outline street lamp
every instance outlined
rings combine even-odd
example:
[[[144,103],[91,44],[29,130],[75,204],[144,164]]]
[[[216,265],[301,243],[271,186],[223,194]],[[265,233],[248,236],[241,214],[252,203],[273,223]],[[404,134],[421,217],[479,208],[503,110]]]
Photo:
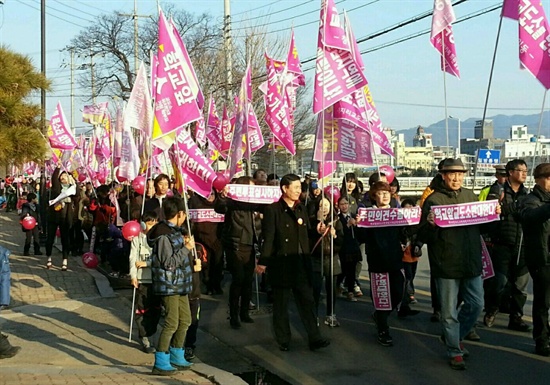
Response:
[[[461,134],[461,121],[460,119],[449,115],[449,119],[456,119],[458,123],[458,135],[457,152],[456,157],[459,158],[460,156],[461,150],[460,145],[461,137],[460,132]]]

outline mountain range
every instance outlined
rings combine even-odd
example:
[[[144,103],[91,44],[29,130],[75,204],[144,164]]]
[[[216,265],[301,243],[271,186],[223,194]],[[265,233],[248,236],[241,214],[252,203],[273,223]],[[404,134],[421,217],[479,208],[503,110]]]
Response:
[[[524,115],[500,115],[492,116],[485,118],[493,121],[494,129],[494,137],[506,139],[510,137],[510,129],[512,125],[527,125],[529,134],[536,135],[538,130],[540,114]],[[446,146],[445,119],[427,126],[423,126],[426,133],[432,133],[433,146]],[[474,129],[476,121],[482,119],[480,118],[470,118],[465,120],[461,120],[461,138],[474,138]],[[449,145],[456,147],[458,138],[457,131],[457,119],[449,119],[448,125],[449,127]],[[412,146],[413,142],[413,137],[416,135],[417,127],[396,131],[396,134],[405,134],[405,141],[407,146]],[[543,120],[541,130],[541,136],[550,137],[550,111],[546,111],[543,115]]]

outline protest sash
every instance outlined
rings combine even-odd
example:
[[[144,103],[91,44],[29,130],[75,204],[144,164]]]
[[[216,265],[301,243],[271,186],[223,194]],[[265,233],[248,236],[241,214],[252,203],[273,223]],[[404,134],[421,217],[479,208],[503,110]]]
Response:
[[[434,220],[436,225],[443,228],[461,226],[481,224],[500,220],[500,215],[495,212],[497,205],[499,204],[497,200],[491,200],[489,201],[474,202],[458,204],[433,206],[431,209],[435,215]]]
[[[357,227],[367,227],[365,228],[377,227],[410,226],[419,224],[421,217],[421,207],[412,207],[410,208],[359,208],[357,219]]]
[[[227,185],[228,190],[227,196],[236,201],[261,204],[270,204],[278,201],[281,196],[281,191],[279,186],[259,185],[250,185],[231,184]]]
[[[189,220],[192,222],[210,222],[219,223],[224,222],[224,218],[225,218],[224,214],[216,213],[214,209],[189,209],[188,214]]]
[[[389,273],[370,273],[371,291],[374,306],[376,310],[385,311],[392,311],[392,303],[390,291],[390,286]]]

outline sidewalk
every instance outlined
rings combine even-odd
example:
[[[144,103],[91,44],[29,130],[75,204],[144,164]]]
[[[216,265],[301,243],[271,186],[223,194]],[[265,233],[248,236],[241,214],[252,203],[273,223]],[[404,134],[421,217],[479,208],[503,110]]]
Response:
[[[191,370],[182,371],[170,377],[150,376],[154,356],[141,351],[136,341],[128,342],[128,336],[131,302],[112,291],[106,278],[94,270],[84,268],[79,257],[70,257],[67,272],[60,271],[61,257],[59,251],[54,248],[53,260],[55,268],[49,270],[45,268],[46,256],[21,256],[25,236],[21,231],[17,214],[0,211],[0,245],[11,249],[11,303],[8,309],[0,312],[0,330],[9,335],[10,344],[21,346],[22,350],[15,358],[0,360],[0,384],[48,385],[53,384],[176,384],[203,384],[240,385],[246,382],[232,374],[200,362],[200,357],[196,358]]]

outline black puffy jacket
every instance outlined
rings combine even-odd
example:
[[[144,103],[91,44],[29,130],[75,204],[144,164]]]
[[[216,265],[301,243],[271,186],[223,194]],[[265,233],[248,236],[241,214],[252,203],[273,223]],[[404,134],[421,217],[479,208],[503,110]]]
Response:
[[[526,197],[528,193],[527,189],[522,184],[516,193],[507,181],[502,187],[496,184],[492,185],[488,195],[488,199],[498,199],[502,209],[501,220],[495,223],[490,233],[492,242],[511,246],[519,244],[521,237],[521,228],[519,212],[519,202]]]
[[[215,202],[214,208],[216,212],[225,215],[222,231],[222,244],[226,247],[237,249],[239,244],[250,245],[257,243],[261,235],[261,222],[256,219],[255,212],[263,211],[264,205],[253,204],[249,203],[236,201],[230,198],[222,198],[220,195]]]
[[[550,226],[550,192],[546,192],[536,184],[533,191],[523,199],[521,203],[520,216],[524,234],[525,252],[525,257],[526,263],[530,270],[535,270],[544,266],[550,264],[549,248]]]

